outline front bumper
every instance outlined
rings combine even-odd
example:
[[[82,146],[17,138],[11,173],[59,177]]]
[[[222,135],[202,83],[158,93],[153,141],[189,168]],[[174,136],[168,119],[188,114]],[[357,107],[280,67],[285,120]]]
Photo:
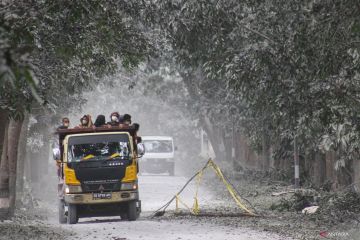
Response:
[[[93,199],[93,193],[81,193],[65,194],[64,197],[66,203],[75,204],[100,204],[109,203],[124,202],[134,200],[138,200],[139,196],[138,191],[120,191],[118,192],[112,192],[112,194],[111,198],[107,199]]]

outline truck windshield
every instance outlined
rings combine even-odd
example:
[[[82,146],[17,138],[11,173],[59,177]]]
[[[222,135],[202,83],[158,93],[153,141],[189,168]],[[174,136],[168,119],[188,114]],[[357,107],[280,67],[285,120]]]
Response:
[[[127,159],[131,157],[131,151],[130,147],[129,138],[127,134],[116,134],[112,135],[98,135],[76,136],[69,138],[68,151],[68,162],[76,162],[90,160],[106,160],[117,159],[122,158]]]
[[[171,140],[144,140],[143,142],[145,146],[145,149],[147,153],[166,153],[173,152],[173,145]]]

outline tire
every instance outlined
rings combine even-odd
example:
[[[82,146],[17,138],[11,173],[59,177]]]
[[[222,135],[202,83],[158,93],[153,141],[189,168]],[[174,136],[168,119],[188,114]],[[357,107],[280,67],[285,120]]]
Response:
[[[77,207],[77,206],[73,204],[69,204],[68,209],[67,223],[70,224],[76,224],[78,222]]]
[[[59,222],[60,224],[64,224],[68,221],[67,220],[65,213],[65,204],[63,200],[59,200],[58,204],[58,208]]]
[[[121,213],[120,216],[121,220],[127,220],[127,214],[125,213]]]
[[[132,201],[128,203],[128,208],[127,219],[130,221],[134,221],[138,218],[138,214],[136,201]]]

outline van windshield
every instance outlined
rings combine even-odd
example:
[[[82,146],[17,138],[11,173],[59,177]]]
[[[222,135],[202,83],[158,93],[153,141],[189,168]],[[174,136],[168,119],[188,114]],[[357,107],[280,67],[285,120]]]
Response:
[[[100,160],[123,159],[127,159],[131,157],[131,152],[129,140],[128,135],[124,134],[108,135],[75,136],[69,138],[68,155],[68,162],[76,162],[90,160]]]
[[[171,140],[143,140],[143,142],[145,146],[145,151],[148,153],[168,153],[173,152],[173,145]]]

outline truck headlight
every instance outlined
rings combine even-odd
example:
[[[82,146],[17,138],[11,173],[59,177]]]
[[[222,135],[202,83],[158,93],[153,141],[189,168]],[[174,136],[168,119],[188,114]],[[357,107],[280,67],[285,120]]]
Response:
[[[78,193],[82,192],[82,189],[80,185],[66,185],[65,188],[65,193]]]
[[[137,188],[138,187],[136,182],[133,182],[129,183],[122,183],[121,188],[121,190],[136,190]]]

